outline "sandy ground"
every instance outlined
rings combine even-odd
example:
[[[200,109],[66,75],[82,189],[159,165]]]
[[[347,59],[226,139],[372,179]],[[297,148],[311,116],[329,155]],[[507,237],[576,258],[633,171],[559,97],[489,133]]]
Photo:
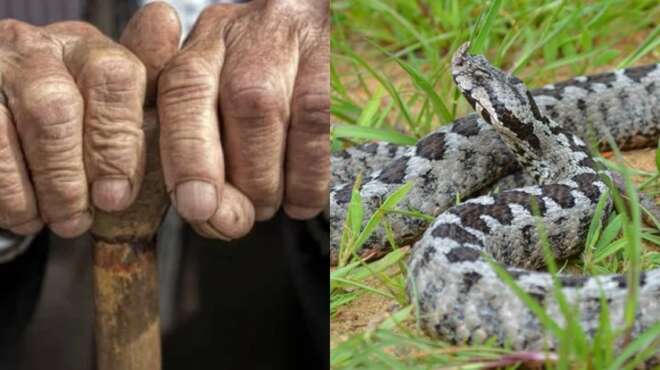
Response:
[[[352,335],[370,328],[380,323],[400,308],[394,301],[378,294],[365,293],[355,300],[339,309],[333,318],[331,318],[331,347],[346,340]],[[376,278],[370,278],[366,280],[366,284],[379,289],[383,287],[382,283]],[[387,271],[387,276],[392,276],[401,272],[398,268],[392,268]]]

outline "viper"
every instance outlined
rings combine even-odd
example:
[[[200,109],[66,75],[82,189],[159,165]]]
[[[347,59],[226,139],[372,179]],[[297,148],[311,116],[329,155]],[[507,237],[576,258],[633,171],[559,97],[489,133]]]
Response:
[[[590,130],[603,148],[606,144],[606,132],[610,132],[622,148],[631,148],[656,145],[660,123],[659,98],[660,68],[657,64],[573,79],[530,92],[519,79],[494,67],[482,56],[469,55],[467,44],[459,48],[452,61],[452,75],[458,89],[477,112],[430,134],[411,147],[371,144],[344,152],[333,158],[334,186],[331,196],[331,222],[342,222],[345,215],[344,205],[350,200],[352,171],[371,170],[360,190],[368,212],[373,212],[391,192],[405,182],[413,183],[404,205],[437,216],[431,225],[402,213],[387,215],[397,242],[415,239],[408,267],[408,294],[418,307],[421,326],[430,335],[456,342],[479,342],[494,337],[516,349],[543,349],[553,346],[553,339],[543,330],[538,318],[501,277],[493,266],[500,265],[521,290],[541,304],[554,322],[565,322],[560,304],[553,292],[555,281],[550,273],[537,271],[545,266],[544,242],[548,245],[554,258],[564,259],[581,253],[597,205],[601,201],[605,217],[612,208],[607,185],[612,175],[598,166],[585,142]],[[613,327],[623,328],[628,282],[623,275],[576,276],[558,275],[562,292],[570,304],[575,305],[580,322],[586,333],[594,335],[600,324],[601,304],[607,302]],[[660,320],[660,269],[642,272],[639,283],[639,299],[632,334],[637,335]],[[493,195],[476,196],[455,206],[456,194],[468,197],[486,189],[502,177],[523,169],[535,185],[517,187],[518,175],[507,185],[516,187]],[[365,250],[384,248],[382,233],[376,233],[367,241]],[[336,253],[342,225],[332,224],[331,246]],[[370,152],[374,155],[355,155]]]
[[[331,234],[330,238],[331,262],[335,263],[355,176],[360,173],[364,175],[360,191],[366,221],[389,195],[405,183],[413,185],[406,197],[399,204],[399,208],[416,210],[435,217],[455,204],[457,199],[467,199],[480,193],[486,193],[493,189],[508,189],[532,183],[510,151],[492,126],[473,113],[441,127],[422,138],[414,146],[401,146],[380,142],[358,145],[333,154],[331,159],[332,183],[329,200]],[[622,150],[650,147],[656,147],[660,134],[660,64],[652,64],[587,76],[581,76],[532,90],[531,94],[540,111],[565,129],[588,142],[595,143],[597,149],[605,150],[609,147],[607,136],[611,136]],[[384,217],[392,231],[396,243],[400,245],[417,240],[428,225],[426,220],[392,212]],[[376,255],[386,252],[388,244],[385,231],[381,228],[374,231],[358,253]]]

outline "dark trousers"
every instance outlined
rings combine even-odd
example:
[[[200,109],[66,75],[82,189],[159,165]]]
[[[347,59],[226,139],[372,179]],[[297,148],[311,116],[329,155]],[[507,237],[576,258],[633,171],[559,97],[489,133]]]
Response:
[[[176,314],[173,328],[163,339],[163,364],[165,369],[321,369],[329,367],[329,313],[327,235],[327,225],[324,221],[300,222],[293,221],[280,214],[274,220],[259,224],[248,237],[229,243],[203,239],[186,228],[183,237],[183,265],[180,273]],[[0,281],[3,291],[0,309],[0,336],[3,346],[0,350],[0,369],[42,370],[92,369],[94,363],[93,328],[93,314],[90,241],[85,237],[71,241],[44,234],[24,257],[9,264],[0,265]]]
[[[321,369],[329,367],[329,303],[328,258],[317,238],[328,238],[318,231],[323,231],[320,220],[309,223],[292,221],[280,214],[274,221],[261,224],[247,238],[228,244],[202,238],[191,232],[187,232],[184,244],[189,250],[187,255],[199,264],[201,297],[199,314],[176,329],[164,342],[165,369],[205,368],[217,370],[219,364],[228,369]]]

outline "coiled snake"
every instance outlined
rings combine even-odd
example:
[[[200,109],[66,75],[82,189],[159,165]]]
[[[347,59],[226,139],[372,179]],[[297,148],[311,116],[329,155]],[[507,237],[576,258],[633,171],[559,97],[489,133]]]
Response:
[[[555,258],[566,258],[580,253],[598,201],[606,189],[607,172],[598,172],[585,144],[579,136],[588,137],[588,126],[602,139],[609,130],[624,149],[656,144],[660,125],[660,66],[652,65],[574,79],[529,92],[520,80],[491,66],[484,57],[468,55],[465,44],[452,59],[452,74],[457,87],[482,118],[471,115],[425,137],[414,147],[373,144],[345,152],[332,159],[335,182],[331,196],[331,245],[335,258],[347,203],[350,199],[351,174],[361,170],[373,170],[360,189],[368,212],[372,212],[389,193],[405,182],[414,183],[404,206],[439,216],[431,225],[401,214],[387,215],[397,242],[416,239],[423,230],[423,236],[414,244],[409,264],[408,293],[418,304],[422,327],[431,335],[456,342],[479,342],[492,336],[516,349],[544,349],[554,343],[532,312],[496,274],[487,255],[504,265],[519,287],[542,304],[550,317],[561,324],[564,320],[553,290],[551,274],[535,271],[546,264],[537,226],[542,225]],[[623,327],[627,281],[622,275],[586,277],[560,275],[562,290],[569,303],[576,304],[581,324],[586,333],[593,335],[600,324],[601,298],[608,302],[612,327]],[[643,272],[640,279],[639,304],[633,329],[634,336],[660,320],[660,269]],[[517,171],[520,166],[539,184],[470,199],[454,207],[457,193],[467,197],[485,188],[504,175]],[[382,248],[385,234],[381,230],[367,242],[367,249]]]

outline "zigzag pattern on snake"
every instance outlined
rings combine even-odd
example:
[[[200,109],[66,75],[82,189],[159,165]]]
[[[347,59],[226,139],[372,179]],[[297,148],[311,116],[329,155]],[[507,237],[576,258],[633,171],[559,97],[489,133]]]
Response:
[[[360,191],[373,208],[391,191],[406,181],[414,181],[408,205],[438,216],[413,247],[409,265],[408,293],[418,306],[422,326],[430,335],[457,342],[480,342],[493,336],[517,349],[542,349],[553,346],[554,339],[542,329],[538,319],[495,273],[486,254],[505,266],[520,287],[542,304],[550,317],[561,324],[564,318],[552,292],[553,284],[551,274],[534,271],[545,265],[537,225],[543,225],[555,258],[566,258],[580,253],[597,203],[607,188],[603,180],[609,176],[607,172],[598,173],[584,141],[572,131],[589,118],[596,129],[608,130],[618,125],[612,133],[622,147],[634,147],[656,142],[659,123],[657,83],[660,79],[660,66],[653,65],[575,79],[530,93],[521,81],[496,69],[483,57],[469,55],[465,44],[452,60],[452,74],[459,89],[484,120],[470,116],[421,140],[415,147],[406,148],[378,145],[366,150],[385,151],[394,159],[370,176]],[[592,336],[600,324],[601,298],[608,303],[612,327],[623,328],[627,280],[621,275],[590,277],[560,276],[563,292],[570,303],[576,305],[583,329]],[[639,305],[632,333],[636,335],[660,320],[660,268],[643,273],[640,280]],[[506,191],[494,196],[481,196],[452,207],[456,192],[471,194],[516,168],[512,156],[539,184]],[[395,235],[400,241],[412,237],[427,225],[397,215]],[[350,198],[350,184],[336,186],[331,196],[332,217],[344,218],[333,213]],[[575,106],[578,110],[562,109],[557,101]],[[341,225],[333,224],[333,231],[341,233]],[[377,235],[368,246],[383,240]],[[538,217],[533,215],[532,207],[537,207]]]

